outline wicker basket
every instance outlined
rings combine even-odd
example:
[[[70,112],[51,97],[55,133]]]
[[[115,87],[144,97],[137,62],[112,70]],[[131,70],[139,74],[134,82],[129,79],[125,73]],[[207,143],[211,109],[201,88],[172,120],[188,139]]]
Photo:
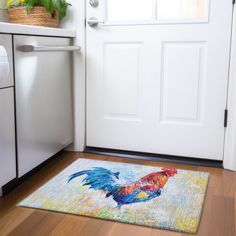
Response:
[[[44,7],[37,6],[33,8],[32,9],[28,15],[25,7],[13,7],[8,9],[9,21],[11,23],[20,24],[31,25],[49,27],[58,27],[59,23],[59,18],[57,13],[52,14],[45,9]]]

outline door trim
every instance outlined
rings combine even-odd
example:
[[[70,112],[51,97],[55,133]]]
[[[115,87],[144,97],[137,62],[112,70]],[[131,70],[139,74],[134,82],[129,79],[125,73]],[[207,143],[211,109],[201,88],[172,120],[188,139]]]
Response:
[[[231,44],[231,48],[230,63],[229,72],[228,93],[228,99],[227,103],[228,115],[228,124],[226,129],[224,154],[223,165],[225,169],[236,171],[236,66],[235,68],[236,62],[236,18],[235,11],[236,7],[234,3],[233,10],[232,31]]]
[[[73,2],[73,8],[74,14],[72,20],[72,24],[65,28],[73,28],[76,32],[76,37],[73,41],[74,45],[80,45],[81,47],[80,53],[73,53],[73,97],[74,105],[73,103],[74,113],[74,144],[68,150],[78,151],[82,152],[84,150],[86,143],[86,129],[85,131],[86,123],[86,66],[85,60],[86,54],[86,30],[85,26],[86,12],[86,0],[78,0]]]

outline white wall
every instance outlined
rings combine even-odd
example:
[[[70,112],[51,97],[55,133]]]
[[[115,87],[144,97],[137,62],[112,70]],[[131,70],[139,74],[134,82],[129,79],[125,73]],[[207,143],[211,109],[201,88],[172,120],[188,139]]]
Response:
[[[5,8],[5,0],[0,0],[0,22],[3,21],[1,22],[7,21],[7,14],[6,10],[2,10]]]

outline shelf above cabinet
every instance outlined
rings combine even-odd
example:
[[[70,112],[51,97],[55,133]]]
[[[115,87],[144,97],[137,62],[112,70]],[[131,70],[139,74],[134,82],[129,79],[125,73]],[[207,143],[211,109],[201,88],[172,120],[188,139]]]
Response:
[[[3,22],[0,22],[0,32],[2,33],[15,34],[30,35],[45,36],[64,37],[75,38],[76,36],[76,31],[74,30],[63,29],[57,28],[40,27],[36,26],[31,26],[16,24],[7,23]]]

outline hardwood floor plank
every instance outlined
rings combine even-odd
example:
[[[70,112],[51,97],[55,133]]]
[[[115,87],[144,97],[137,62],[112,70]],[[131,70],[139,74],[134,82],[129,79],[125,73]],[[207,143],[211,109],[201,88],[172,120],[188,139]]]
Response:
[[[131,235],[140,236],[150,236],[152,229],[153,228],[140,226],[130,224],[120,223],[117,222],[111,229],[111,231],[105,236],[124,236],[128,235],[133,236]]]
[[[14,208],[14,209],[10,211],[7,215],[0,220],[0,235],[6,235],[16,227],[22,224],[23,221],[25,221],[25,219],[31,216],[34,211],[33,209],[23,209],[15,207]]]
[[[103,235],[110,236],[114,236],[114,231],[116,227],[116,225],[119,223],[112,221],[108,221],[104,224],[103,225],[96,234],[96,236],[105,236]]]
[[[23,228],[21,232],[22,232],[22,235],[27,235],[42,236],[46,236],[62,221],[65,216],[64,214],[53,213],[49,212],[45,212],[41,211],[42,215],[43,215],[46,213],[48,214],[44,216],[42,220],[39,219],[37,223],[37,220],[34,225],[33,230],[28,230],[26,226],[25,228],[23,224],[22,226]],[[8,235],[17,235],[19,231],[17,228],[15,230]],[[29,222],[25,222],[25,223],[27,226]],[[31,216],[34,217],[34,215]]]
[[[75,236],[80,235],[81,232],[86,224],[89,220],[89,218],[76,216],[72,216],[66,215],[62,221],[53,229],[49,233],[48,235],[53,236],[62,236],[66,235]]]
[[[150,235],[151,236],[181,236],[182,234],[178,232],[176,232],[165,230],[166,231],[157,229],[152,229],[152,231]]]
[[[235,199],[222,196],[214,196],[212,200],[211,221],[212,226],[213,224],[217,225],[217,227],[212,227],[211,234],[216,236],[227,235],[231,236],[235,236],[235,226],[234,205],[234,200]]]
[[[97,233],[106,222],[104,220],[98,219],[94,219],[90,218],[86,223],[81,231],[79,235],[82,236],[95,236]]]
[[[37,230],[39,230],[39,228],[38,226],[44,219],[49,213],[45,211],[46,212],[38,211],[34,211],[30,216],[26,218],[23,222],[12,230],[8,235],[11,236],[28,235],[33,235],[37,234]]]

